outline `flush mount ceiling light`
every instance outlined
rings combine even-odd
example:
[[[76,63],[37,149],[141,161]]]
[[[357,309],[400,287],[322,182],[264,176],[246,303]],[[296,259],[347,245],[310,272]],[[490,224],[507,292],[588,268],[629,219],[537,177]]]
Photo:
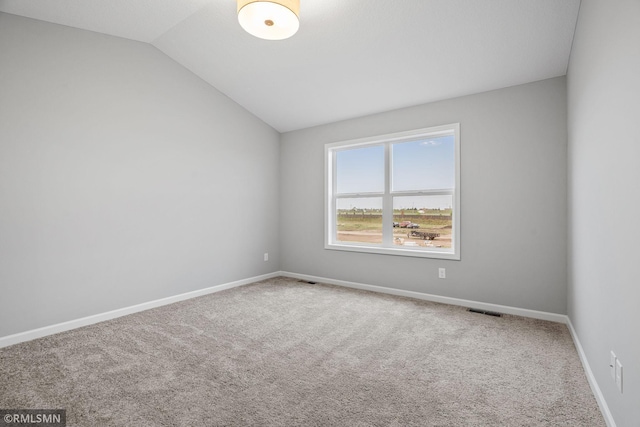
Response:
[[[238,18],[240,24],[244,30],[253,35],[260,38],[270,40],[280,40],[288,38],[295,34],[298,30],[299,26],[299,0],[237,0]]]

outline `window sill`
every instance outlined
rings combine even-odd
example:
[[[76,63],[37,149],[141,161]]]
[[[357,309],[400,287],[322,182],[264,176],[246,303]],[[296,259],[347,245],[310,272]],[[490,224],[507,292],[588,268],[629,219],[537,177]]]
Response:
[[[341,244],[329,243],[324,245],[326,250],[331,250],[377,254],[388,255],[425,258],[455,260],[460,260],[460,255],[445,249],[431,248],[426,249],[422,248],[408,249],[410,248],[390,248],[375,246],[371,246],[364,244]]]

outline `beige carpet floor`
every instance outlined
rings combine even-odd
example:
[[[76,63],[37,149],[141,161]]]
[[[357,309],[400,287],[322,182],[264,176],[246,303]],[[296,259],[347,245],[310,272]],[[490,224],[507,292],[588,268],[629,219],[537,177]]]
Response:
[[[65,408],[68,426],[583,426],[605,426],[565,325],[513,316],[494,317],[468,312],[463,308],[319,284],[313,285],[286,278],[276,278],[0,349],[0,408]]]

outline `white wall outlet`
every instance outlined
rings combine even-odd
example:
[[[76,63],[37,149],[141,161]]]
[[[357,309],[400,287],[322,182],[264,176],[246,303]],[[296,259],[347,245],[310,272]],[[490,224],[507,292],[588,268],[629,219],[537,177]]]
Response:
[[[610,374],[613,380],[615,381],[616,377],[616,362],[617,358],[614,352],[612,350],[610,353],[610,366],[609,364],[610,370]]]
[[[446,269],[444,268],[439,268],[438,273],[438,277],[441,279],[445,279],[446,277]]]
[[[617,387],[621,394],[623,391],[623,368],[621,363],[617,358],[616,360],[615,370],[615,374],[616,378],[615,379]]]
[[[264,253],[264,260],[265,262],[269,260],[269,255],[268,253]]]

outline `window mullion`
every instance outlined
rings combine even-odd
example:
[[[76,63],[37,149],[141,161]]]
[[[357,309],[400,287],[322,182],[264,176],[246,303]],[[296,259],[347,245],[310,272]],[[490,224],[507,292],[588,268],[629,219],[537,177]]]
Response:
[[[383,247],[393,247],[393,198],[391,195],[391,169],[392,161],[391,156],[392,154],[390,142],[384,145],[384,174],[385,172],[383,203]]]

